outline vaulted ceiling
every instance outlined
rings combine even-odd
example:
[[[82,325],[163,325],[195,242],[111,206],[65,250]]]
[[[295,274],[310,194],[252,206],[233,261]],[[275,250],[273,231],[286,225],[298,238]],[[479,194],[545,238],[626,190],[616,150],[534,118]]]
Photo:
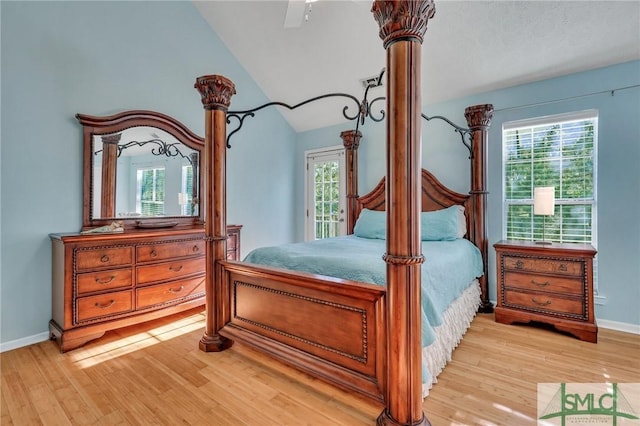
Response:
[[[429,22],[422,49],[422,102],[429,104],[633,60],[640,59],[640,1],[472,1],[436,0],[436,15]],[[330,92],[345,92],[361,98],[363,91],[361,79],[377,75],[385,65],[385,52],[378,34],[378,27],[370,11],[372,2],[356,0],[321,0],[304,6],[297,0],[282,1],[194,1],[198,10],[264,92],[270,100],[294,104],[311,97]],[[283,115],[297,132],[343,122],[341,111],[345,101],[320,103],[291,112],[283,109]],[[375,89],[374,95],[384,95],[383,89]],[[287,28],[285,22],[288,8],[290,15]],[[291,22],[293,6],[298,8]]]

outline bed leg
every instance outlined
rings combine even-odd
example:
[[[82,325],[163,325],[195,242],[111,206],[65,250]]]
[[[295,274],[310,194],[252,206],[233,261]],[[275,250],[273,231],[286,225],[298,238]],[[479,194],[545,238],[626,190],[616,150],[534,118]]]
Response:
[[[482,301],[478,310],[479,313],[492,313],[494,312],[494,308],[493,304],[489,301]]]
[[[205,333],[199,342],[199,349],[204,352],[220,352],[229,348],[232,346],[233,342],[232,340],[225,338],[217,334],[212,336]]]
[[[404,426],[404,423],[400,423],[396,421],[391,417],[386,409],[378,417],[376,422],[377,426]],[[419,423],[412,423],[411,426],[431,426],[431,424],[424,415]]]
[[[480,305],[478,309],[478,313],[494,313],[494,305],[490,302],[488,294],[488,288],[486,276],[486,271],[484,276],[479,279],[482,292]],[[485,272],[487,269],[485,266]]]

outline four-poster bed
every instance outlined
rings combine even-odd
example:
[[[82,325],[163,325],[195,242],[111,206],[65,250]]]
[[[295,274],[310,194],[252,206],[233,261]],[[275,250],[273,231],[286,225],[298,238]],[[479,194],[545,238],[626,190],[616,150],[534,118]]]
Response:
[[[199,77],[196,82],[205,110],[205,232],[207,264],[206,277],[206,328],[199,345],[202,351],[222,351],[236,340],[263,351],[308,373],[342,387],[385,403],[385,409],[377,420],[380,425],[408,425],[429,424],[422,411],[421,287],[421,265],[424,261],[420,235],[421,212],[438,210],[455,205],[465,206],[467,238],[479,248],[486,273],[486,172],[485,167],[487,131],[493,109],[489,104],[468,107],[465,112],[471,137],[471,192],[466,195],[449,190],[429,173],[421,169],[420,64],[421,44],[428,20],[436,12],[432,1],[375,1],[372,10],[387,52],[387,175],[372,192],[362,197],[357,196],[357,148],[361,134],[357,131],[342,132],[348,163],[348,227],[351,233],[362,210],[386,210],[386,287],[344,279],[226,260],[226,128],[228,107],[235,88],[231,80],[215,75]],[[483,309],[489,308],[485,273],[480,279]]]

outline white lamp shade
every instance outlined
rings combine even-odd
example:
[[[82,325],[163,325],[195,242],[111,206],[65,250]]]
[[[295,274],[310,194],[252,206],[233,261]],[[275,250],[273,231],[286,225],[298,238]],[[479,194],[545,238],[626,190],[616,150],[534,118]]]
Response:
[[[534,187],[534,215],[553,215],[555,202],[554,187]]]

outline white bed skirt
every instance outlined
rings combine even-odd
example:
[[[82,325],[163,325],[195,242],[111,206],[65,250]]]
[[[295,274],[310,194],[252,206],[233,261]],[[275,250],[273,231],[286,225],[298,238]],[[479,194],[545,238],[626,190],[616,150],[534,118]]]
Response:
[[[456,348],[469,327],[480,305],[481,292],[478,280],[474,280],[472,284],[447,308],[443,315],[443,321],[441,325],[434,328],[436,338],[435,342],[422,349],[422,355],[423,365],[426,365],[430,373],[427,376],[431,378],[430,382],[424,383],[422,392],[423,398],[427,397],[431,388],[437,381],[437,377],[451,359],[452,352]]]

